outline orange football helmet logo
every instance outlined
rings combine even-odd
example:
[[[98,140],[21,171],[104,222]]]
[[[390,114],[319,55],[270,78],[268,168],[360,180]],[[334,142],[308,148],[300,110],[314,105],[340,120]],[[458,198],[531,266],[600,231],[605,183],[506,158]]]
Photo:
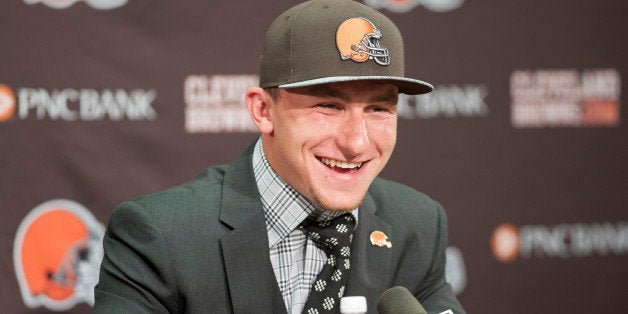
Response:
[[[52,310],[61,311],[71,308],[78,303],[83,302],[93,305],[94,301],[93,288],[97,284],[100,264],[103,256],[102,241],[105,229],[92,215],[89,211],[79,204],[68,200],[53,200],[44,203],[33,209],[24,219],[18,229],[14,244],[14,261],[16,274],[24,302],[28,307],[33,308],[44,306]]]
[[[347,19],[338,27],[336,35],[336,43],[341,56],[342,60],[346,60],[350,59],[356,62],[364,62],[372,58],[377,64],[384,65],[390,65],[390,60],[387,48],[381,48],[379,41],[382,36],[381,32],[368,20],[361,17]]]

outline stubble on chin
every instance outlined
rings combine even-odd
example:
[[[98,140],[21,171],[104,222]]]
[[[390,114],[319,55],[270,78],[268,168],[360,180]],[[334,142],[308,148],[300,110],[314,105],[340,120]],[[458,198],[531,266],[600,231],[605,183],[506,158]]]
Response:
[[[313,195],[314,199],[310,201],[322,208],[329,211],[342,212],[349,212],[354,210],[360,205],[366,194],[366,191],[358,198],[355,200],[350,202],[342,201],[336,198],[332,197],[325,197],[314,191]]]

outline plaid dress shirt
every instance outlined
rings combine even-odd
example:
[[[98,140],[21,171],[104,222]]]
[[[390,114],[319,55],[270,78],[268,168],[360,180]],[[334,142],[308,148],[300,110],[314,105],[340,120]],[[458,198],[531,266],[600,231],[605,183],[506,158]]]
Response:
[[[288,313],[301,313],[312,285],[327,259],[325,252],[319,249],[312,240],[308,238],[304,230],[297,227],[309,216],[314,217],[318,220],[329,220],[344,213],[327,211],[313,204],[283,181],[270,166],[264,154],[260,138],[256,144],[252,159],[254,173],[263,206],[269,241],[269,247],[271,263]],[[352,213],[357,218],[357,208]]]

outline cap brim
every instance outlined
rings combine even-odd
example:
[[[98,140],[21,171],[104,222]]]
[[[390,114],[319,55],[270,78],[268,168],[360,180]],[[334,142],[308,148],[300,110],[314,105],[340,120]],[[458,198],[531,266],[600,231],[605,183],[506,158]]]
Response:
[[[387,82],[398,86],[400,93],[411,95],[423,94],[431,92],[434,88],[431,84],[423,81],[408,78],[391,76],[336,76],[332,77],[327,77],[279,85],[278,88],[287,89],[312,86],[331,83],[355,81],[367,80]]]

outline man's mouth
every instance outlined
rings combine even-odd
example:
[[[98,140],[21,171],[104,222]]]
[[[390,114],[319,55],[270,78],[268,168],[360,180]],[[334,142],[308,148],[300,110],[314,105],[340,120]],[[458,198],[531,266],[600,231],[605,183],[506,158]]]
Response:
[[[363,162],[347,162],[326,158],[319,158],[323,164],[335,170],[342,171],[358,170],[363,164]]]

